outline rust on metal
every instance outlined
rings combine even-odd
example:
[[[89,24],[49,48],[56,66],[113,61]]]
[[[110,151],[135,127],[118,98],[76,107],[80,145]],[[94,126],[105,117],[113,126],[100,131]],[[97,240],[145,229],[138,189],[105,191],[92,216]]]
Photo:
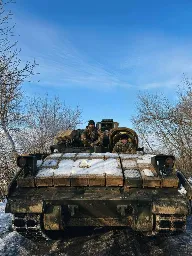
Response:
[[[61,176],[62,175],[58,176],[54,176],[53,178],[53,182],[54,186],[70,186],[70,176],[63,176],[65,175]]]
[[[38,201],[30,201],[30,202],[25,200],[19,201],[18,200],[10,202],[8,207],[11,212],[14,213],[42,213],[43,209],[43,203]]]
[[[28,212],[31,213],[29,212],[34,213],[41,213],[42,211],[42,207],[43,203],[41,202],[39,203],[37,203],[33,205],[29,205]]]
[[[75,175],[77,176],[72,176],[71,179],[71,186],[88,186],[88,176],[86,175]]]
[[[184,214],[184,215],[188,214],[188,208],[186,204],[186,202],[182,201],[178,201],[178,203],[174,200],[170,198],[169,200],[165,200],[159,201],[154,202],[152,208],[152,212],[156,214]]]
[[[123,186],[123,176],[106,175],[106,186]]]
[[[154,188],[152,187],[157,188],[161,186],[161,179],[158,177],[148,177],[145,176],[144,180],[143,178],[143,187],[149,187]]]
[[[53,186],[53,176],[49,176],[51,177],[36,177],[35,180],[35,184],[37,187],[41,187],[41,186],[45,187],[49,186]]]
[[[33,177],[28,177],[24,178],[19,178],[17,179],[17,183],[18,187],[35,187],[35,181]]]
[[[144,168],[143,167],[140,171],[142,177],[143,183],[143,188],[146,187],[152,187],[156,188],[157,186],[157,188],[161,186],[161,180],[157,175],[157,174],[153,167],[149,166],[148,165],[147,170],[149,170],[151,172],[153,176],[149,176],[145,175],[144,170],[143,172]]]
[[[67,226],[102,226],[108,226],[119,227],[117,226],[131,227],[133,226],[133,222],[134,222],[132,217],[118,218],[98,218],[92,218],[89,217],[85,218],[71,218],[67,224]]]
[[[88,180],[88,185],[91,186],[105,186],[105,175],[89,175]]]
[[[175,215],[157,215],[155,216],[156,220],[155,230],[156,232],[163,231],[184,231],[186,227],[186,216],[184,215],[179,215],[181,216]]]
[[[43,216],[43,221],[45,230],[64,230],[64,226],[62,220],[62,215],[61,206],[54,206],[50,205],[46,211]]]
[[[177,188],[179,184],[179,181],[177,177],[169,176],[165,177],[164,176],[161,180],[161,186],[164,187],[172,187]]]

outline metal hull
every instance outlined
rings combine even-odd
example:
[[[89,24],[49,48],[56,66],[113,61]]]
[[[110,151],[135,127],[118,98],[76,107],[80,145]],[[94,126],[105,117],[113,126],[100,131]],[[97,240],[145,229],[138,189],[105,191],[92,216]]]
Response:
[[[170,189],[166,191],[159,189],[138,189],[134,188],[126,191],[122,188],[76,188],[50,187],[48,188],[19,188],[8,200],[6,208],[6,212],[12,212],[17,218],[13,222],[14,229],[18,231],[23,230],[22,223],[17,220],[20,216],[30,220],[30,216],[41,216],[38,224],[44,231],[55,231],[64,230],[68,227],[102,227],[106,226],[117,227],[128,227],[134,230],[154,234],[161,232],[185,231],[186,216],[189,214],[189,208],[188,201],[179,194],[176,189]],[[26,220],[23,224],[26,228]]]

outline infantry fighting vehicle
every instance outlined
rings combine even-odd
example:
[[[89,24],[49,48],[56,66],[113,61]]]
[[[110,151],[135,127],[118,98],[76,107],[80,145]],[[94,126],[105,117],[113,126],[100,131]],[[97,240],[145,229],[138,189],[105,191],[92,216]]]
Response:
[[[103,145],[92,148],[85,148],[81,142],[80,137],[82,130],[68,131],[60,133],[57,137],[57,145],[52,146],[50,155],[36,154],[19,156],[17,162],[20,170],[10,185],[7,197],[6,213],[13,213],[13,229],[25,236],[37,238],[47,235],[51,236],[58,231],[64,231],[72,227],[127,227],[146,234],[154,234],[181,231],[185,230],[186,218],[190,213],[191,190],[185,176],[180,172],[176,172],[174,165],[175,156],[167,155],[154,155],[144,154],[143,148],[138,148],[138,138],[136,132],[129,128],[121,127],[111,119],[105,119],[97,123],[97,127],[103,131]],[[114,145],[120,138],[122,134],[127,134],[135,149],[135,154],[123,154],[111,153]],[[184,196],[177,191],[181,183],[187,190]]]

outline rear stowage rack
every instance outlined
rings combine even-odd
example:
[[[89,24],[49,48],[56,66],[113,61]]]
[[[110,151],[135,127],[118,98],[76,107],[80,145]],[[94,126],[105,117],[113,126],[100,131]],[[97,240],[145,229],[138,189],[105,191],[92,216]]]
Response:
[[[186,216],[184,215],[168,215],[160,214],[162,215],[157,215],[155,216],[156,220],[155,230],[156,232],[167,231],[175,232],[176,231],[184,231],[186,228]]]
[[[12,221],[12,227],[14,231],[16,231],[23,236],[31,239],[38,240],[47,239],[46,235],[42,232],[41,225],[41,215],[39,214],[15,214]]]

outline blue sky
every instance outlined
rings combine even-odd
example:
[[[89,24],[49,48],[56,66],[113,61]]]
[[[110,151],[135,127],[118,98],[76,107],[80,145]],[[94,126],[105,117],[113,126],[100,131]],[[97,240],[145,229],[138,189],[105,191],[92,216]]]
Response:
[[[191,78],[192,66],[192,1],[188,0],[151,1],[147,0],[121,0],[117,1],[102,0],[85,0],[57,0],[53,1],[47,0],[17,0],[17,4],[11,5],[14,15],[13,19],[16,23],[16,31],[19,35],[19,45],[22,49],[21,56],[22,60],[31,60],[35,58],[39,64],[37,71],[41,74],[33,78],[33,83],[24,83],[24,90],[30,95],[36,94],[43,95],[47,92],[51,96],[58,95],[68,105],[72,107],[79,105],[83,111],[82,115],[84,123],[91,118],[98,122],[103,118],[112,118],[123,126],[132,127],[131,116],[136,113],[137,94],[146,91],[151,93],[160,92],[164,93],[170,100],[175,101],[177,86],[181,82],[183,72]]]

